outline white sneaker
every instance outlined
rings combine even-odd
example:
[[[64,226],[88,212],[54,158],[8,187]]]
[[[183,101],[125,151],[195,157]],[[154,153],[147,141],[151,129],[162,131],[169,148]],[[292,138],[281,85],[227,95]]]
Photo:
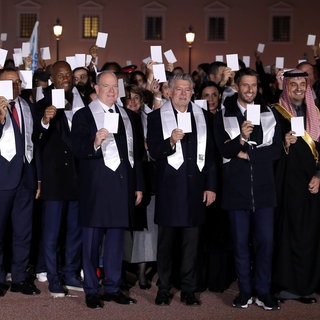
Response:
[[[47,273],[45,272],[41,272],[36,274],[36,278],[37,278],[39,282],[46,282],[47,280]]]

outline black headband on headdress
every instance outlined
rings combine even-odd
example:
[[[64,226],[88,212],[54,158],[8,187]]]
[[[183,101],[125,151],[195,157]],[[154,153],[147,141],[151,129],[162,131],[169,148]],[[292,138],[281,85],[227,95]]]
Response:
[[[295,71],[297,72],[288,71],[284,73],[283,76],[286,77],[308,77],[308,73],[306,72],[304,72],[300,71],[302,72]]]

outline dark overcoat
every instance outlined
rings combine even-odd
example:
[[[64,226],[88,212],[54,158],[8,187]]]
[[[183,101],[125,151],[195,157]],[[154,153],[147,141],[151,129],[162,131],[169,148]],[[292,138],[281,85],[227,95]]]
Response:
[[[205,190],[216,191],[216,170],[214,158],[214,149],[212,131],[212,124],[209,120],[209,115],[204,109],[203,111],[206,123],[207,139],[204,168],[200,171],[197,165],[197,130],[193,112],[194,105],[190,103],[188,110],[191,114],[192,132],[186,133],[184,137],[181,141],[184,159],[183,163],[178,170],[174,169],[167,161],[167,157],[175,152],[172,148],[170,144],[169,138],[164,139],[160,109],[158,109],[148,114],[148,122],[147,141],[148,149],[152,158],[156,160],[156,198],[155,223],[163,226],[176,227],[194,227],[204,223],[205,219],[206,206],[203,200],[203,195]]]
[[[78,180],[74,157],[72,152],[71,143],[71,131],[66,114],[64,109],[58,109],[55,117],[50,122],[49,128],[46,129],[41,126],[41,122],[44,112],[47,107],[52,105],[52,99],[51,90],[55,87],[51,86],[44,89],[44,98],[38,102],[36,106],[38,115],[37,120],[36,133],[40,148],[41,165],[42,173],[41,194],[41,198],[45,200],[78,200]]]
[[[91,105],[99,104],[99,100],[94,100],[88,108],[84,108],[76,112],[73,119],[72,134],[73,151],[79,163],[80,193],[80,224],[85,227],[120,228],[124,228],[129,227],[132,221],[135,197],[135,191],[144,191],[143,177],[137,144],[132,116],[129,109],[124,111],[128,113],[133,129],[134,159],[134,165],[132,169],[128,157],[127,144],[124,123],[119,113],[119,120],[118,133],[114,134],[121,162],[115,172],[105,165],[101,149],[95,151],[94,146],[94,139],[98,130],[94,118],[90,109]]]

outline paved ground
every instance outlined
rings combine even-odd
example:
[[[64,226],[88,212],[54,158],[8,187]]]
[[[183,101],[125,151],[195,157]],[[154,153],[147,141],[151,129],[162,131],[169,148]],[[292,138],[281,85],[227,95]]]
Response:
[[[237,287],[234,283],[230,288],[223,293],[214,293],[207,291],[200,294],[202,305],[198,307],[191,307],[183,305],[179,300],[180,294],[176,292],[170,306],[165,306],[161,307],[154,304],[154,300],[156,292],[156,287],[154,283],[150,290],[140,290],[138,286],[133,287],[130,291],[130,295],[139,302],[134,305],[124,306],[111,302],[106,302],[103,309],[96,310],[92,310],[86,307],[84,300],[84,293],[70,292],[70,295],[64,298],[54,298],[50,297],[47,287],[47,283],[40,283],[36,281],[37,286],[41,289],[42,293],[38,296],[33,297],[23,295],[19,293],[14,293],[8,292],[5,297],[0,298],[0,320],[55,320],[59,319],[76,320],[130,320],[140,319],[147,320],[276,320],[320,320],[320,302],[313,305],[304,305],[298,302],[292,301],[288,301],[281,305],[281,311],[265,311],[255,305],[251,305],[248,309],[244,310],[231,307],[232,301],[237,292]]]

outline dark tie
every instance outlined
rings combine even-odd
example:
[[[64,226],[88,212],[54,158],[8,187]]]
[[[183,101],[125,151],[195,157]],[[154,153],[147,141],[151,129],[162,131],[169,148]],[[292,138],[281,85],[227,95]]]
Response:
[[[18,114],[17,110],[15,106],[15,101],[11,101],[10,103],[11,109],[12,114],[15,121],[19,129],[20,129],[20,123]]]
[[[113,113],[115,111],[111,108],[110,107],[108,111],[111,113]]]

